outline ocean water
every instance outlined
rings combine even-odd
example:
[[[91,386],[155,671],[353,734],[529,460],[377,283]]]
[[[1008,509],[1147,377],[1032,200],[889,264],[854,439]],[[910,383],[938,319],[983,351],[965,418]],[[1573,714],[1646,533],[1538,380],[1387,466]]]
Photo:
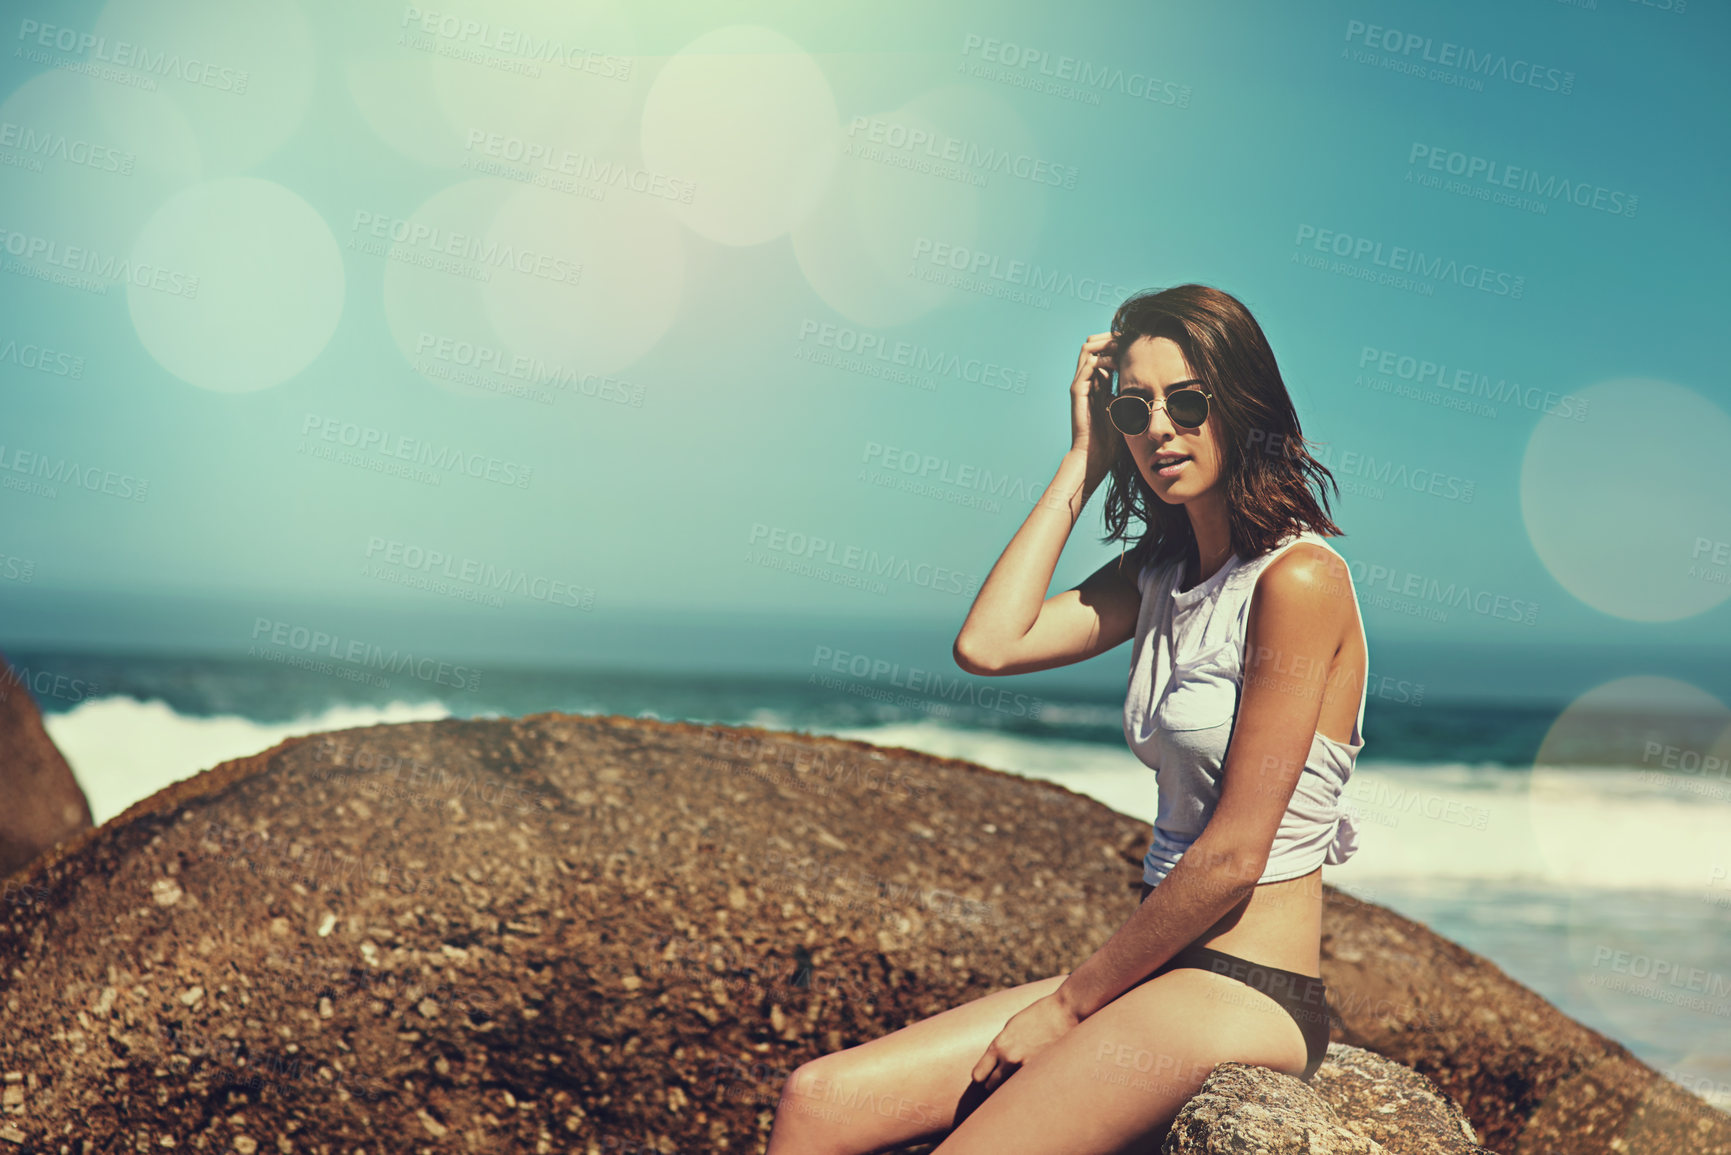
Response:
[[[1723,761],[1676,759],[1668,747],[1724,752],[1727,720],[1713,715],[1668,724],[1665,756],[1653,756],[1653,738],[1624,717],[1595,721],[1544,707],[1426,703],[1422,711],[1372,696],[1365,712],[1366,747],[1344,797],[1359,819],[1359,850],[1346,864],[1323,868],[1327,882],[1401,912],[1490,960],[1573,1017],[1620,1042],[1638,1057],[1721,1108],[1731,1106],[1731,787]],[[356,677],[354,670],[304,667],[246,659],[10,653],[42,707],[49,732],[74,769],[100,824],[163,787],[225,760],[261,751],[292,735],[388,722],[560,712],[617,714],[821,733],[970,760],[1003,771],[1054,781],[1150,824],[1158,808],[1153,774],[1129,753],[1121,731],[1121,698],[1004,696],[967,702],[814,676],[720,675],[489,668],[484,686],[465,688],[414,678]]]

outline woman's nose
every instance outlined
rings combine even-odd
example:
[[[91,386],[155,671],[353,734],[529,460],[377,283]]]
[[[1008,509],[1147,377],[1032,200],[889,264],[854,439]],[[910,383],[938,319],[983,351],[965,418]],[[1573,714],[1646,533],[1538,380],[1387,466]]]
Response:
[[[1145,431],[1145,435],[1157,439],[1162,439],[1175,432],[1174,428],[1168,418],[1163,404],[1152,409],[1148,427]]]

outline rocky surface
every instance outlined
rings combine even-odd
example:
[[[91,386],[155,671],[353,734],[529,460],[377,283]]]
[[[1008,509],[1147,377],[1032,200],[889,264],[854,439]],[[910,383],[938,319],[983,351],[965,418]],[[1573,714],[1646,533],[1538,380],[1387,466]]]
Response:
[[[1335,1042],[1311,1084],[1269,1069],[1234,1062],[1219,1065],[1174,1120],[1163,1155],[1222,1155],[1241,1152],[1274,1155],[1487,1155],[1459,1108],[1422,1075],[1373,1053]]]
[[[66,761],[47,734],[29,688],[32,676],[51,676],[15,668],[0,655],[0,802],[0,880],[15,872],[58,843],[92,826],[92,815],[83,792]]]
[[[994,989],[1073,968],[1133,911],[1145,825],[1062,788],[952,760],[823,737],[546,713],[524,718],[378,726],[294,740],[171,787],[34,862],[0,913],[0,1070],[5,1077],[0,1151],[174,1150],[313,1153],[476,1151],[657,1153],[761,1150],[785,1077],[807,1059],[870,1039]],[[1497,1151],[1731,1154],[1731,1122],[1474,957],[1409,921],[1326,888],[1324,976],[1347,1029],[1335,1038],[1409,1062],[1461,1102],[1486,1145]],[[1377,1120],[1426,1117],[1451,1144],[1454,1121],[1418,1092],[1429,1084],[1336,1047],[1310,1087],[1278,1073],[1223,1066],[1200,1106],[1239,1128],[1260,1094],[1322,1101],[1362,1150],[1408,1151]],[[1587,1085],[1608,1089],[1583,1112]]]

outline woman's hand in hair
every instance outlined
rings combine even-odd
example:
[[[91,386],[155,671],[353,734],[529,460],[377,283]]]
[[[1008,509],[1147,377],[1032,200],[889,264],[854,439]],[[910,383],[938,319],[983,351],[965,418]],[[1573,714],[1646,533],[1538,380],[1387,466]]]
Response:
[[[1075,376],[1071,385],[1072,451],[1085,454],[1085,488],[1091,492],[1105,478],[1117,456],[1122,437],[1110,422],[1106,408],[1112,398],[1112,375],[1116,368],[1116,347],[1113,333],[1107,332],[1089,336],[1081,347]]]

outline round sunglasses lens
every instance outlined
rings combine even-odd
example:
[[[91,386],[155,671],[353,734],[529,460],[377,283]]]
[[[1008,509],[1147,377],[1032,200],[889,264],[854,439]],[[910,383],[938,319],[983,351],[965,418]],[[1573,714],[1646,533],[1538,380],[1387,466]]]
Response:
[[[1119,431],[1128,435],[1139,434],[1147,428],[1149,415],[1148,406],[1136,397],[1125,396],[1114,399],[1108,406],[1108,414],[1113,423]]]
[[[1201,392],[1196,390],[1180,390],[1167,398],[1168,413],[1175,422],[1190,427],[1198,426],[1205,420],[1208,410],[1207,400]]]

